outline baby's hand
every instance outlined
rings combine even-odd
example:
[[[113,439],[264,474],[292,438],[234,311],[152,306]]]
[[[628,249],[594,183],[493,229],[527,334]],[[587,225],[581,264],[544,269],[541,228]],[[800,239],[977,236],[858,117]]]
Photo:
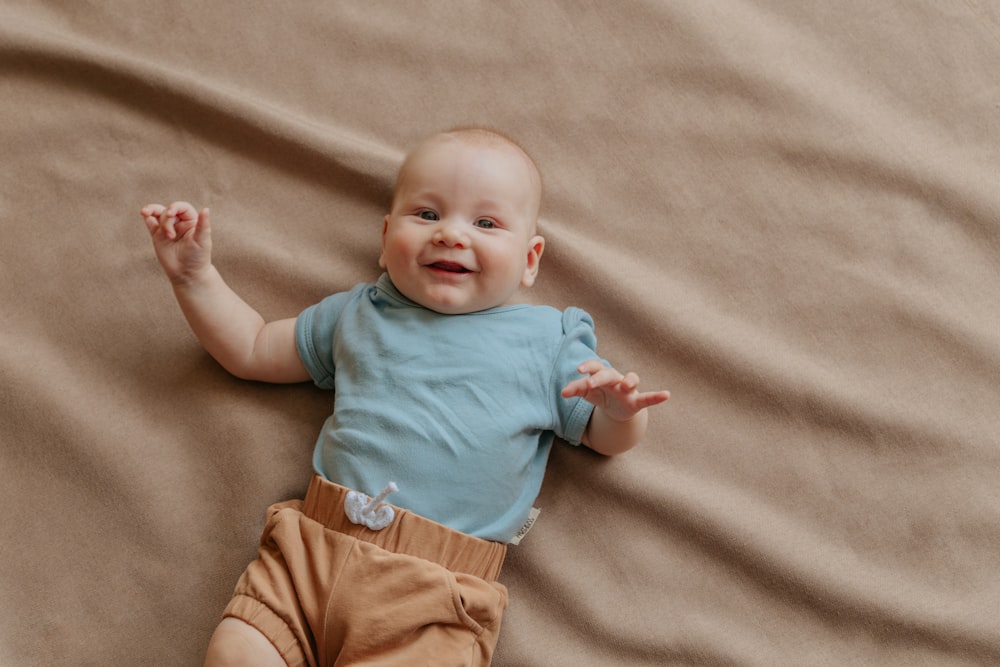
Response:
[[[190,204],[186,202],[176,202],[165,207],[159,204],[149,204],[141,209],[141,214],[151,235],[157,257],[171,281],[175,283],[182,283],[188,281],[204,269],[211,265],[211,245],[209,211],[206,207],[200,213]]]
[[[638,392],[639,378],[633,371],[624,375],[612,367],[606,366],[599,360],[591,360],[580,365],[577,371],[588,376],[568,383],[561,391],[563,398],[579,396],[605,411],[610,418],[617,421],[628,421],[643,409],[665,402],[671,397],[668,391],[658,391],[642,393]]]

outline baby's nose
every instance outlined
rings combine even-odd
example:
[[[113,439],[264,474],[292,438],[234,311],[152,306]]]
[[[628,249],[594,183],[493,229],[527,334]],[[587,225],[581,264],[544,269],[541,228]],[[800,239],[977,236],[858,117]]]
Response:
[[[452,247],[468,247],[468,236],[462,226],[455,222],[442,221],[435,235],[434,239],[436,243],[443,244]]]

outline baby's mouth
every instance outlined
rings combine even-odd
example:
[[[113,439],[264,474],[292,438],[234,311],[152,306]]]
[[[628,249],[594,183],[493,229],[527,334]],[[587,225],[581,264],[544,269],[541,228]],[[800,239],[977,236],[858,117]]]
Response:
[[[429,268],[445,272],[459,274],[470,273],[470,270],[458,263],[447,261],[437,261],[439,262],[434,262],[428,265]]]

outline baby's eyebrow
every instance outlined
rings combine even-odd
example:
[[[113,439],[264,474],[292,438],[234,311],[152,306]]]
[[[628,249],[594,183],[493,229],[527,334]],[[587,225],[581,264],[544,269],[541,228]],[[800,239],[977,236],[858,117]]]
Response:
[[[476,209],[480,211],[485,211],[491,213],[504,213],[510,211],[510,206],[504,202],[491,199],[482,199],[477,202]]]
[[[432,190],[425,189],[409,193],[404,193],[403,199],[408,202],[419,203],[423,203],[435,206],[439,206],[442,202],[442,198]]]

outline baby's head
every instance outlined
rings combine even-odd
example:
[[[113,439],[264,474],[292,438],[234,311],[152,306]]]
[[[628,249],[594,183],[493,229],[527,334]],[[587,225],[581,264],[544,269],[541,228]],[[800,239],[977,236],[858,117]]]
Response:
[[[530,287],[535,281],[545,240],[535,233],[541,198],[541,180],[534,162],[518,144],[496,132],[477,128],[456,130],[435,135],[419,144],[407,157],[399,171],[390,213],[384,219],[380,265],[385,268],[396,287],[408,298],[432,310],[447,314],[470,313],[510,303],[519,287]]]

